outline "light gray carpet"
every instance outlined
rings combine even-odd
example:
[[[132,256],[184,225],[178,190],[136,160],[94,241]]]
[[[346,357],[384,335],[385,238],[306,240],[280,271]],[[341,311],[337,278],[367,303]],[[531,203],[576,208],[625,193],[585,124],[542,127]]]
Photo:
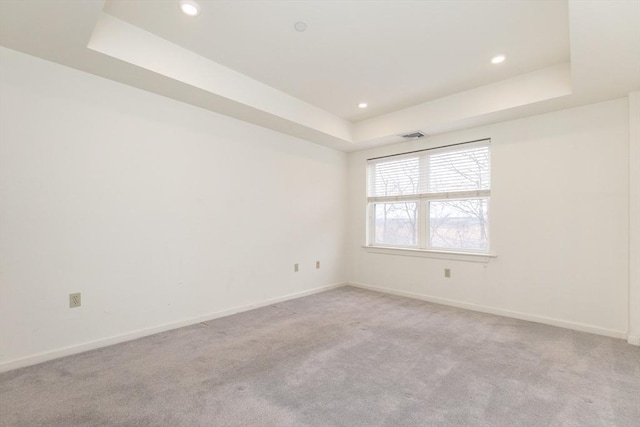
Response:
[[[624,341],[347,287],[208,322],[10,372],[0,375],[1,426],[16,426],[336,426],[640,426],[640,350]]]

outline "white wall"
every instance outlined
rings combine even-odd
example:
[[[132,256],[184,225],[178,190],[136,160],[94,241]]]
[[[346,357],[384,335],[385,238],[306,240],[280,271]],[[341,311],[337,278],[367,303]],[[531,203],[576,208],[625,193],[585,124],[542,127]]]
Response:
[[[630,228],[630,215],[637,206],[629,202],[638,162],[629,174],[630,114],[638,110],[638,98],[622,99],[350,154],[339,152],[0,47],[0,371],[190,323],[345,281],[456,305],[622,337],[629,327],[629,278],[638,267],[629,262]],[[498,256],[487,263],[370,253],[361,247],[365,239],[365,158],[488,137],[492,138],[493,181],[491,207],[492,248]],[[83,292],[83,307],[68,309],[68,293]],[[452,279],[443,278],[443,268],[452,268]],[[300,273],[293,273],[294,262],[300,262]],[[323,262],[320,270],[313,269],[316,260]]]
[[[6,49],[0,49],[1,210],[0,368],[7,369],[188,323],[223,312],[345,281],[344,247],[346,188],[346,154]],[[82,292],[82,308],[68,309],[68,293]],[[300,263],[300,273],[292,272],[295,262]],[[322,268],[315,270],[315,261],[320,259]]]
[[[627,98],[439,136],[422,141],[399,144],[349,154],[349,231],[350,282],[441,302],[619,337],[626,337],[628,325],[628,151],[629,119]],[[440,259],[372,253],[361,247],[365,242],[365,160],[371,157],[472,140],[492,138],[492,192],[490,210],[491,246],[498,256],[487,263],[466,262],[459,259]],[[444,267],[452,269],[452,278],[444,279]]]

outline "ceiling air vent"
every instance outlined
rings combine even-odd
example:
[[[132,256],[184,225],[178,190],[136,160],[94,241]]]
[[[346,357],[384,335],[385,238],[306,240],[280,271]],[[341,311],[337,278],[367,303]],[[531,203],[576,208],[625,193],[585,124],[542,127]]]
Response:
[[[423,138],[427,137],[427,134],[422,131],[415,131],[406,134],[400,135],[402,137],[406,139],[416,139]]]

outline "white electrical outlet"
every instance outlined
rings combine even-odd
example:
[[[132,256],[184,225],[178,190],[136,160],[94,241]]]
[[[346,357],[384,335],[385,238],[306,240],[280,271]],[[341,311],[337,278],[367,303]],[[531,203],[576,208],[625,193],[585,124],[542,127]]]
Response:
[[[80,307],[81,305],[81,293],[72,293],[70,294],[69,295],[69,307],[72,308]]]

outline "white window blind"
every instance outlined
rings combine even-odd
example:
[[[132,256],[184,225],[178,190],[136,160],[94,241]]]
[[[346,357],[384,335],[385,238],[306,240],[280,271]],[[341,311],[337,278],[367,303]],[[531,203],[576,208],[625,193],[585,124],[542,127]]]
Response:
[[[415,199],[426,198],[444,198],[488,195],[490,187],[490,171],[489,148],[488,142],[481,142],[452,147],[447,147],[378,159],[368,160],[368,201],[387,201],[402,200],[409,196]]]
[[[367,191],[369,222],[369,245],[402,246],[427,249],[438,248],[462,250],[488,250],[488,203],[490,195],[490,140],[475,142],[368,160],[367,173]]]

